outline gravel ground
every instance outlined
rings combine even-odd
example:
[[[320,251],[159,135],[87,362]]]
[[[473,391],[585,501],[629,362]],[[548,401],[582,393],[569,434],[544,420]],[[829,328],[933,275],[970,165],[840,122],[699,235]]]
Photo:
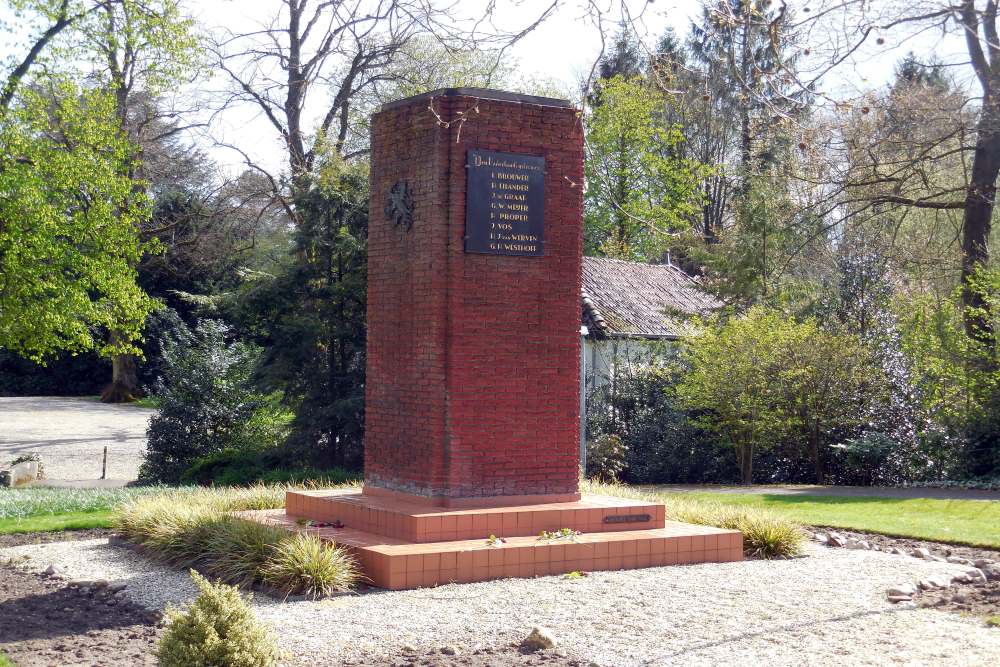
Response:
[[[479,648],[505,646],[522,638],[533,624],[550,626],[571,658],[577,657],[603,665],[703,665],[736,664],[805,665],[845,664],[856,665],[913,664],[1000,665],[1000,629],[987,628],[981,621],[934,610],[889,604],[884,597],[886,587],[936,574],[959,572],[961,567],[875,552],[838,550],[809,545],[809,557],[785,561],[753,561],[596,573],[574,581],[556,577],[500,581],[399,592],[376,592],[319,601],[281,602],[259,595],[254,603],[260,617],[279,629],[278,638],[295,665],[342,664],[346,662],[379,663],[402,657],[404,646],[422,652],[453,644],[467,654]],[[131,551],[100,539],[16,547],[0,550],[3,556],[30,555],[29,566],[40,570],[52,561],[64,567],[70,576],[126,581],[131,599],[152,609],[189,600],[194,590],[184,573],[151,562]]]
[[[103,447],[108,446],[108,479],[129,481],[136,479],[146,441],[147,422],[155,410],[126,405],[108,405],[86,398],[40,397],[0,397],[0,461],[6,462],[20,454],[34,452],[41,453],[47,478],[58,480],[98,480],[101,475]]]

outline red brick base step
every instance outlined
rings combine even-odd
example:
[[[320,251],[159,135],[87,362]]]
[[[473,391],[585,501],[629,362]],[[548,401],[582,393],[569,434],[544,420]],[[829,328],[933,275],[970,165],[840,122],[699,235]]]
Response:
[[[373,585],[394,590],[504,578],[562,574],[567,572],[629,569],[676,564],[737,561],[743,558],[742,537],[738,531],[665,521],[663,505],[598,496],[585,496],[578,502],[546,505],[460,510],[412,506],[354,492],[320,491],[312,492],[289,492],[287,509],[239,512],[246,519],[312,533],[353,551],[367,580]],[[579,533],[568,538],[543,539],[538,536],[542,530],[554,532],[566,527]],[[308,526],[304,519],[343,524],[341,528]],[[491,534],[502,540],[488,540]]]

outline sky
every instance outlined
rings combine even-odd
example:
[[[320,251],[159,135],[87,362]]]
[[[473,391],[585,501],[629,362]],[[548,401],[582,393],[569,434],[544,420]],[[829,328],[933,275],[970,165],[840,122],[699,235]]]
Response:
[[[586,10],[591,0],[560,0],[560,8],[516,44],[508,53],[524,78],[558,82],[567,90],[577,90],[579,82],[587,77],[602,49],[601,31]],[[874,41],[847,59],[834,75],[824,78],[823,86],[834,98],[849,98],[885,84],[892,78],[895,64],[911,50],[924,54],[934,54],[946,62],[964,63],[964,45],[960,39],[930,30],[915,35],[884,33],[881,46]],[[603,28],[608,40],[615,32],[624,6],[639,37],[648,45],[653,45],[669,26],[682,38],[701,11],[701,0],[592,0],[604,11]],[[255,111],[244,109],[231,112],[214,122],[212,135],[247,148],[256,160],[276,168],[282,164],[283,150],[272,126]],[[236,31],[252,29],[273,15],[280,0],[188,0],[191,11],[208,30],[226,28]],[[501,30],[519,30],[535,21],[552,0],[495,0],[494,24]],[[457,4],[462,19],[473,20],[480,18],[489,0],[459,0]],[[213,157],[233,170],[241,169],[242,157],[223,150],[212,150]],[[873,12],[908,0],[875,0]],[[800,8],[813,3],[801,0],[790,4]],[[962,70],[969,84],[967,68],[958,66],[955,71]]]
[[[700,12],[700,0],[560,0],[560,7],[552,16],[514,45],[509,54],[524,78],[559,82],[567,90],[577,90],[579,81],[586,77],[601,51],[601,32],[584,10],[591,1],[606,11],[604,29],[609,38],[615,31],[624,4],[640,37],[651,45],[669,25],[681,36],[686,35],[691,22]],[[964,62],[962,38],[929,30],[907,40],[893,34],[884,34],[884,43],[860,50],[822,82],[824,89],[839,98],[851,97],[864,90],[881,86],[891,79],[895,64],[910,50],[923,54],[935,54],[943,61],[956,63],[955,71],[967,85],[972,85],[968,67],[957,64]],[[283,165],[283,152],[280,138],[273,127],[252,107],[230,109],[212,117],[210,130],[195,138],[225,170],[231,173],[242,170],[243,158],[235,152],[213,146],[213,139],[241,146],[256,161],[276,171]],[[182,0],[189,12],[197,18],[203,30],[217,34],[221,31],[245,32],[259,28],[274,15],[281,0]],[[519,30],[532,23],[552,0],[457,0],[456,7],[462,19],[470,21],[480,18],[487,3],[496,4],[495,23],[499,29]],[[18,32],[19,22],[0,5],[0,23],[6,21]],[[222,88],[221,78],[216,76],[212,82],[197,81],[198,89]],[[902,0],[877,0],[868,5],[876,12]],[[848,23],[837,28],[851,30],[857,27]],[[4,55],[5,43],[0,39],[0,58]],[[800,0],[792,6],[817,4]],[[904,0],[918,3],[933,0]]]
[[[601,52],[600,32],[586,14],[582,0],[563,0],[561,7],[539,26],[515,44],[508,54],[524,78],[556,82],[568,90],[576,90],[578,81],[586,77]],[[252,108],[230,112],[213,123],[212,132],[216,138],[245,147],[255,160],[274,168],[284,163],[282,149],[273,127]],[[191,11],[208,30],[229,29],[235,31],[252,30],[272,15],[279,3],[275,0],[224,0],[204,1],[188,0]],[[699,6],[697,0],[661,0],[642,12],[647,0],[626,0],[638,19],[634,24],[651,43],[670,25],[683,35]],[[520,30],[536,21],[552,0],[497,0],[494,14],[496,28],[511,31]],[[210,150],[213,158],[234,170],[242,168],[243,157],[224,149]],[[479,19],[488,0],[461,0],[459,6],[464,18]],[[620,13],[611,10],[621,0],[597,0],[609,10],[606,29],[611,34],[614,30]]]

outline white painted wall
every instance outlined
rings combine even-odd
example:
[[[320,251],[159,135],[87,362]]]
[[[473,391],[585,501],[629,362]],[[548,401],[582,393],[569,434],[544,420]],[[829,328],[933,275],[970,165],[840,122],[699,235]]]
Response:
[[[608,383],[618,368],[625,364],[640,365],[653,365],[658,359],[662,360],[676,353],[677,347],[675,342],[663,340],[625,339],[609,339],[599,340],[588,337],[584,339],[584,347],[586,355],[586,379],[588,391]]]

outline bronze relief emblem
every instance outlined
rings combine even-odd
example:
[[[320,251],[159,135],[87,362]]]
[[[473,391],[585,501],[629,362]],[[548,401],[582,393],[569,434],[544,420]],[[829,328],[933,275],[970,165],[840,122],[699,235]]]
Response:
[[[397,181],[392,187],[389,192],[386,205],[384,210],[387,219],[392,220],[397,227],[403,225],[405,231],[410,231],[413,224],[413,198],[411,189],[406,181]]]

